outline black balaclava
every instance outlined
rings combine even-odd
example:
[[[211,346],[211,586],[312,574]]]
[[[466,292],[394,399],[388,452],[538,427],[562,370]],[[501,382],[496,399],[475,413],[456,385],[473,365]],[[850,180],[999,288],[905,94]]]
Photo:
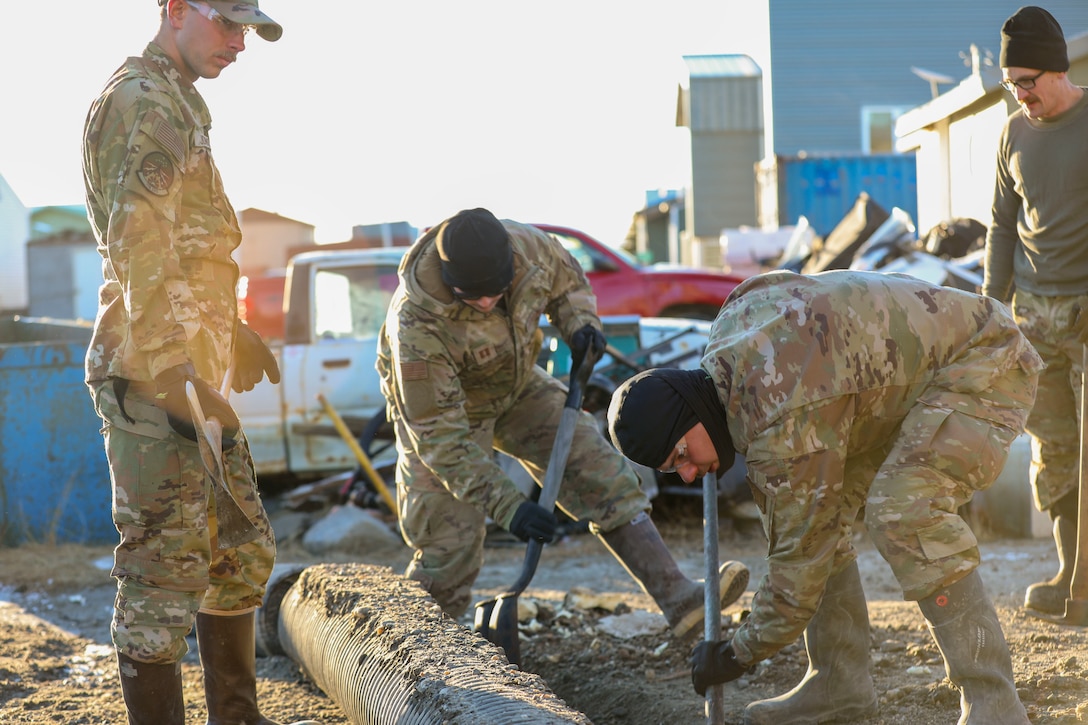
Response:
[[[632,461],[657,469],[667,460],[677,441],[697,423],[702,423],[715,447],[719,461],[718,472],[723,473],[733,466],[735,458],[735,449],[728,429],[726,413],[718,398],[716,385],[703,369],[687,370],[671,368],[659,368],[642,372],[625,381],[613,394],[608,413],[609,432],[613,442],[621,453]]]
[[[488,210],[481,208],[462,211],[445,221],[438,232],[436,244],[440,259],[442,280],[449,286],[459,288],[465,295],[473,297],[496,296],[509,286],[513,278],[513,255],[510,238],[501,222]]]

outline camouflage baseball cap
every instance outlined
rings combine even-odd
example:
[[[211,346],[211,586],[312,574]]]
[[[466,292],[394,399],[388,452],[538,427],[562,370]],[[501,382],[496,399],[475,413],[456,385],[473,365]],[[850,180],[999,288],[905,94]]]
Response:
[[[268,41],[277,41],[282,35],[282,27],[259,9],[259,0],[235,0],[231,1],[217,0],[195,0],[213,8],[229,20],[244,25],[253,25],[259,36]],[[166,0],[157,0],[160,6],[165,5]]]

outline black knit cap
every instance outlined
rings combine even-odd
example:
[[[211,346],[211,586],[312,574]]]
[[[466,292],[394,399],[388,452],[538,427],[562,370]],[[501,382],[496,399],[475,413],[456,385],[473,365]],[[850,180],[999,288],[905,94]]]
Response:
[[[1045,9],[1035,6],[1024,6],[1008,18],[1002,27],[999,66],[1005,68],[1014,67],[1059,72],[1068,71],[1070,64],[1063,32],[1057,20]]]
[[[509,236],[501,222],[489,210],[477,208],[460,212],[443,222],[438,232],[436,244],[441,262],[441,273],[443,281],[449,286],[458,288],[467,296],[496,296],[509,286],[513,278],[513,254]]]

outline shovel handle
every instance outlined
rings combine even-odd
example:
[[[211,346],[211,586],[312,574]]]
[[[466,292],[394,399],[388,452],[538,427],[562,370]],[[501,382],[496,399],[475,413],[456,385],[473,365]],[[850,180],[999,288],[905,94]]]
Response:
[[[718,514],[718,483],[716,474],[709,472],[703,476],[704,538],[705,591],[704,596],[704,639],[708,641],[717,641],[721,635],[721,608],[718,535],[719,537]],[[706,691],[705,713],[707,725],[718,725],[725,722],[724,685],[711,685]]]
[[[557,430],[538,504],[550,512],[554,510],[570,450],[586,386],[594,365],[604,352],[591,347],[584,354],[573,356],[568,393]],[[542,552],[543,544],[534,539],[528,542],[524,563],[518,579],[512,588],[503,595],[507,597],[519,594],[528,586],[534,574]]]
[[[573,355],[568,392],[557,430],[538,504],[549,511],[553,510],[557,500],[560,484],[566,465],[586,387],[594,365],[604,352],[591,346],[583,353]]]

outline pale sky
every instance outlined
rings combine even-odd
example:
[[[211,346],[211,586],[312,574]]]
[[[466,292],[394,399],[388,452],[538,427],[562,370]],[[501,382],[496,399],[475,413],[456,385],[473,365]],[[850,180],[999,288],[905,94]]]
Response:
[[[236,210],[254,207],[315,225],[317,242],[345,241],[356,224],[405,221],[422,228],[466,207],[485,206],[501,217],[576,226],[611,244],[619,244],[648,189],[685,187],[690,171],[689,131],[675,126],[677,84],[685,79],[683,54],[747,53],[767,71],[766,0],[559,0],[542,4],[489,0],[322,0],[261,0],[261,7],[284,27],[283,39],[271,44],[251,35],[237,63],[215,78],[196,82],[213,115],[212,150]],[[156,0],[53,0],[48,3],[6,2],[0,24],[0,61],[4,106],[0,119],[0,172],[25,206],[83,204],[80,145],[86,110],[114,69],[129,55],[138,55],[158,29]]]

